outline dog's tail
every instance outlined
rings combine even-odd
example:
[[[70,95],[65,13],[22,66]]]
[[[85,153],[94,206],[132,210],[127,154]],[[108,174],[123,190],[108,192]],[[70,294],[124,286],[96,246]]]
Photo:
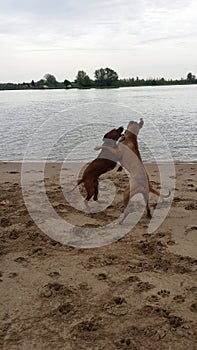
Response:
[[[167,198],[171,195],[171,191],[169,189],[169,193],[166,195],[161,194],[160,191],[155,190],[152,186],[153,185],[149,185],[149,191],[162,198]]]
[[[78,183],[70,190],[64,192],[66,193],[70,193],[76,189],[80,184],[84,182],[83,178],[78,181]]]

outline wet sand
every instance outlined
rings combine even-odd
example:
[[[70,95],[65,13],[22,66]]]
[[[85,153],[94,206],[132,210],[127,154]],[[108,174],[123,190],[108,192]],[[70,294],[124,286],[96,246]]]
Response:
[[[26,349],[47,350],[57,349],[74,350],[101,350],[132,349],[194,350],[196,345],[197,313],[197,281],[196,277],[197,261],[197,222],[196,218],[197,202],[197,163],[176,163],[176,179],[174,199],[170,210],[164,222],[155,232],[147,234],[149,221],[144,214],[136,226],[118,241],[99,248],[85,249],[66,246],[50,238],[37,227],[24,204],[21,188],[21,163],[0,163],[0,238],[1,242],[0,251],[1,266],[0,271],[0,347],[4,350]],[[68,205],[62,193],[59,180],[60,164],[52,163],[46,166],[45,181],[48,198],[56,211],[60,216],[74,225],[91,227],[108,224],[120,215],[123,191],[128,181],[126,173],[117,173],[115,169],[103,177],[112,180],[117,188],[116,197],[111,206],[101,213],[90,214],[84,213]],[[153,164],[146,164],[147,171],[155,188],[159,188],[159,178],[157,166]],[[70,170],[74,165],[67,164],[64,169],[68,181],[73,181]],[[153,212],[158,199],[152,194],[150,200],[151,213]],[[35,163],[35,173],[38,171]],[[29,177],[33,176],[30,170]]]

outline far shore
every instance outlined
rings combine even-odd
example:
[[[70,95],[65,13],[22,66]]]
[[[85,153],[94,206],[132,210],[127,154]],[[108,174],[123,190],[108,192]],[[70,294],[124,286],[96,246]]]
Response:
[[[176,86],[174,87],[181,86],[193,86],[197,85],[197,83],[182,83],[176,82],[178,83],[171,82],[173,83],[161,84],[148,84],[124,86],[111,86],[83,87],[68,87],[70,88],[62,87],[43,87],[39,88],[32,87],[6,88],[1,88],[0,86],[0,92],[3,91],[40,91],[59,90],[101,90],[105,89],[109,90],[112,89],[131,88],[139,88],[152,87],[150,88],[159,87],[163,87]]]

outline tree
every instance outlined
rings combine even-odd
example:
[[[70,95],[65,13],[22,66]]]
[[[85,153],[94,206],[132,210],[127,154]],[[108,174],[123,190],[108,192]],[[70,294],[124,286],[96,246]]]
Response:
[[[187,74],[187,80],[190,82],[194,82],[196,80],[196,76],[194,75],[190,72]]]
[[[51,74],[45,74],[44,79],[45,77],[45,84],[49,87],[57,87],[57,81],[55,77],[56,76],[54,76]]]
[[[104,68],[106,69],[101,68],[99,69],[97,69],[94,74],[95,78],[95,83],[100,86],[116,86],[118,81],[118,74],[113,70],[109,68]]]
[[[30,87],[35,87],[36,86],[34,80],[32,80],[30,85],[32,86]]]
[[[36,86],[39,88],[43,88],[45,84],[45,80],[44,79],[40,79],[40,80],[36,82]]]
[[[71,86],[71,82],[66,79],[65,78],[64,82],[63,82],[66,88],[70,86]]]
[[[82,87],[86,88],[91,87],[92,83],[91,79],[89,77],[82,69],[80,72],[79,70],[76,78],[76,82],[78,86],[78,87]]]

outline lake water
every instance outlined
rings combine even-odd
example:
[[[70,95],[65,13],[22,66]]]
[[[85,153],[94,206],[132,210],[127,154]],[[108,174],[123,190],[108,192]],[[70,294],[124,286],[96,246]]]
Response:
[[[122,126],[126,127],[130,120],[138,121],[141,116],[144,120],[144,125],[139,134],[139,144],[144,161],[166,161],[170,159],[177,161],[197,161],[197,85],[185,86],[144,87],[95,90],[50,90],[0,91],[0,161],[43,160],[47,158],[52,161],[57,161],[65,159],[74,160],[90,160],[96,157],[98,153],[93,149],[96,145],[101,144],[103,135],[112,128]]]

